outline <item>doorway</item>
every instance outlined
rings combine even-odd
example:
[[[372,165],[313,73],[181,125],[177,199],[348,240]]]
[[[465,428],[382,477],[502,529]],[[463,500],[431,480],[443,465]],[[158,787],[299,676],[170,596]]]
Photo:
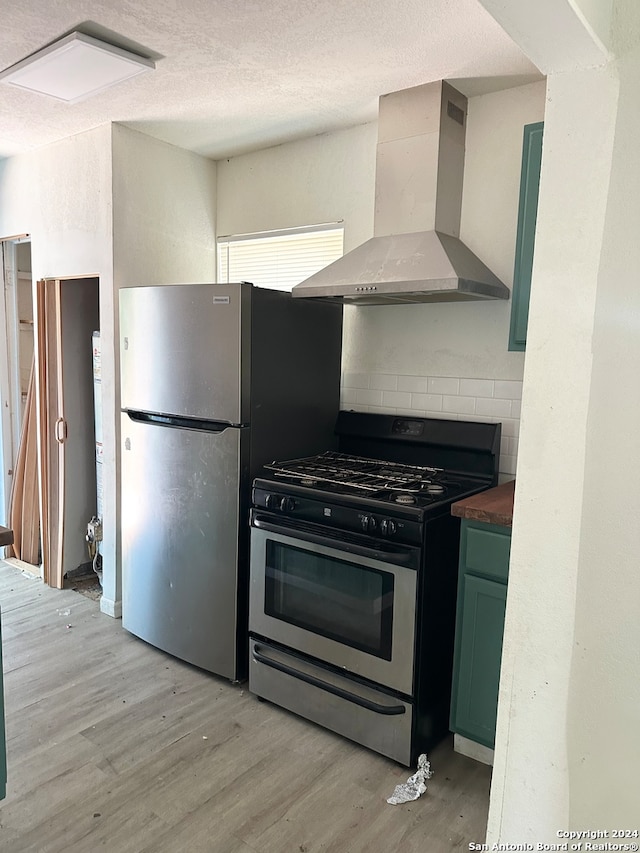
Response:
[[[97,276],[45,279],[37,281],[38,396],[39,400],[40,476],[43,577],[49,585],[62,588],[65,577],[87,564],[89,557],[86,538],[88,524],[97,514],[96,441],[95,424],[93,335],[99,328],[99,280]]]
[[[10,510],[12,495],[16,485],[17,468],[24,466],[27,455],[33,470],[33,483],[20,498],[21,504],[29,508],[26,512],[35,514],[35,523],[24,541],[16,541],[15,553],[19,553],[27,568],[32,567],[34,572],[39,573],[40,555],[40,535],[38,513],[36,453],[35,432],[29,438],[22,433],[29,403],[34,402],[34,322],[31,247],[29,236],[24,235],[0,241],[3,289],[0,301],[0,319],[5,332],[4,344],[0,349],[0,406],[1,416],[0,439],[0,523],[4,526],[13,527]],[[25,485],[22,478],[19,485]]]
[[[31,260],[31,242],[28,234],[0,240],[3,286],[0,302],[0,325],[5,331],[5,344],[0,346],[0,525],[14,529],[13,555],[19,555],[22,566],[42,575],[47,584],[61,588],[66,575],[91,561],[86,539],[88,523],[99,514],[96,472],[102,465],[97,453],[96,426],[101,426],[101,415],[95,415],[94,388],[95,361],[92,335],[99,330],[99,277],[91,276],[45,279],[34,284]]]

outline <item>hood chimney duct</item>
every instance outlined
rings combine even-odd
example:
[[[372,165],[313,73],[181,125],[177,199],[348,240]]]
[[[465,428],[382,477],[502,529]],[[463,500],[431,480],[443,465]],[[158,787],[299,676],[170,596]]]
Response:
[[[379,99],[378,142],[376,156],[376,179],[374,237],[433,230],[459,238],[464,167],[467,98],[442,80],[431,83],[383,96]]]

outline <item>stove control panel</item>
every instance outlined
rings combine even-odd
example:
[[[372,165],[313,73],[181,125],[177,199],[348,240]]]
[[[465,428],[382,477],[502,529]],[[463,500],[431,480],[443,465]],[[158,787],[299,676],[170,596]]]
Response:
[[[266,488],[260,486],[254,487],[252,495],[254,507],[267,509],[275,515],[287,516],[290,520],[309,521],[324,527],[364,534],[376,539],[391,539],[408,544],[420,544],[422,540],[422,527],[421,514],[411,508],[407,509],[398,507],[396,515],[392,517],[385,512],[384,516],[362,506],[352,505],[318,499],[317,494],[307,496],[302,489],[293,494],[284,494],[268,484]]]
[[[398,435],[414,437],[418,437],[423,435],[425,426],[424,421],[420,420],[413,420],[396,418],[393,422],[391,431],[393,435]]]

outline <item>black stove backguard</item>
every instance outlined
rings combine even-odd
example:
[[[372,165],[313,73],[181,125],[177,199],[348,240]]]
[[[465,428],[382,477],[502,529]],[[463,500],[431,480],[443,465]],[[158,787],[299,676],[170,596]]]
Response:
[[[488,479],[491,485],[497,485],[501,430],[501,424],[367,413],[341,410],[338,415],[335,431],[340,452],[408,464],[429,466]]]

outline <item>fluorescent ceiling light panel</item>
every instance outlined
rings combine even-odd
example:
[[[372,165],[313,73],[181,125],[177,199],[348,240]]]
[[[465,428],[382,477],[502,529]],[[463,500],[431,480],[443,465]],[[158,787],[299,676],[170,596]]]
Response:
[[[153,61],[81,33],[72,33],[0,73],[0,81],[21,88],[51,96],[70,103],[75,103],[139,74],[156,68]]]

